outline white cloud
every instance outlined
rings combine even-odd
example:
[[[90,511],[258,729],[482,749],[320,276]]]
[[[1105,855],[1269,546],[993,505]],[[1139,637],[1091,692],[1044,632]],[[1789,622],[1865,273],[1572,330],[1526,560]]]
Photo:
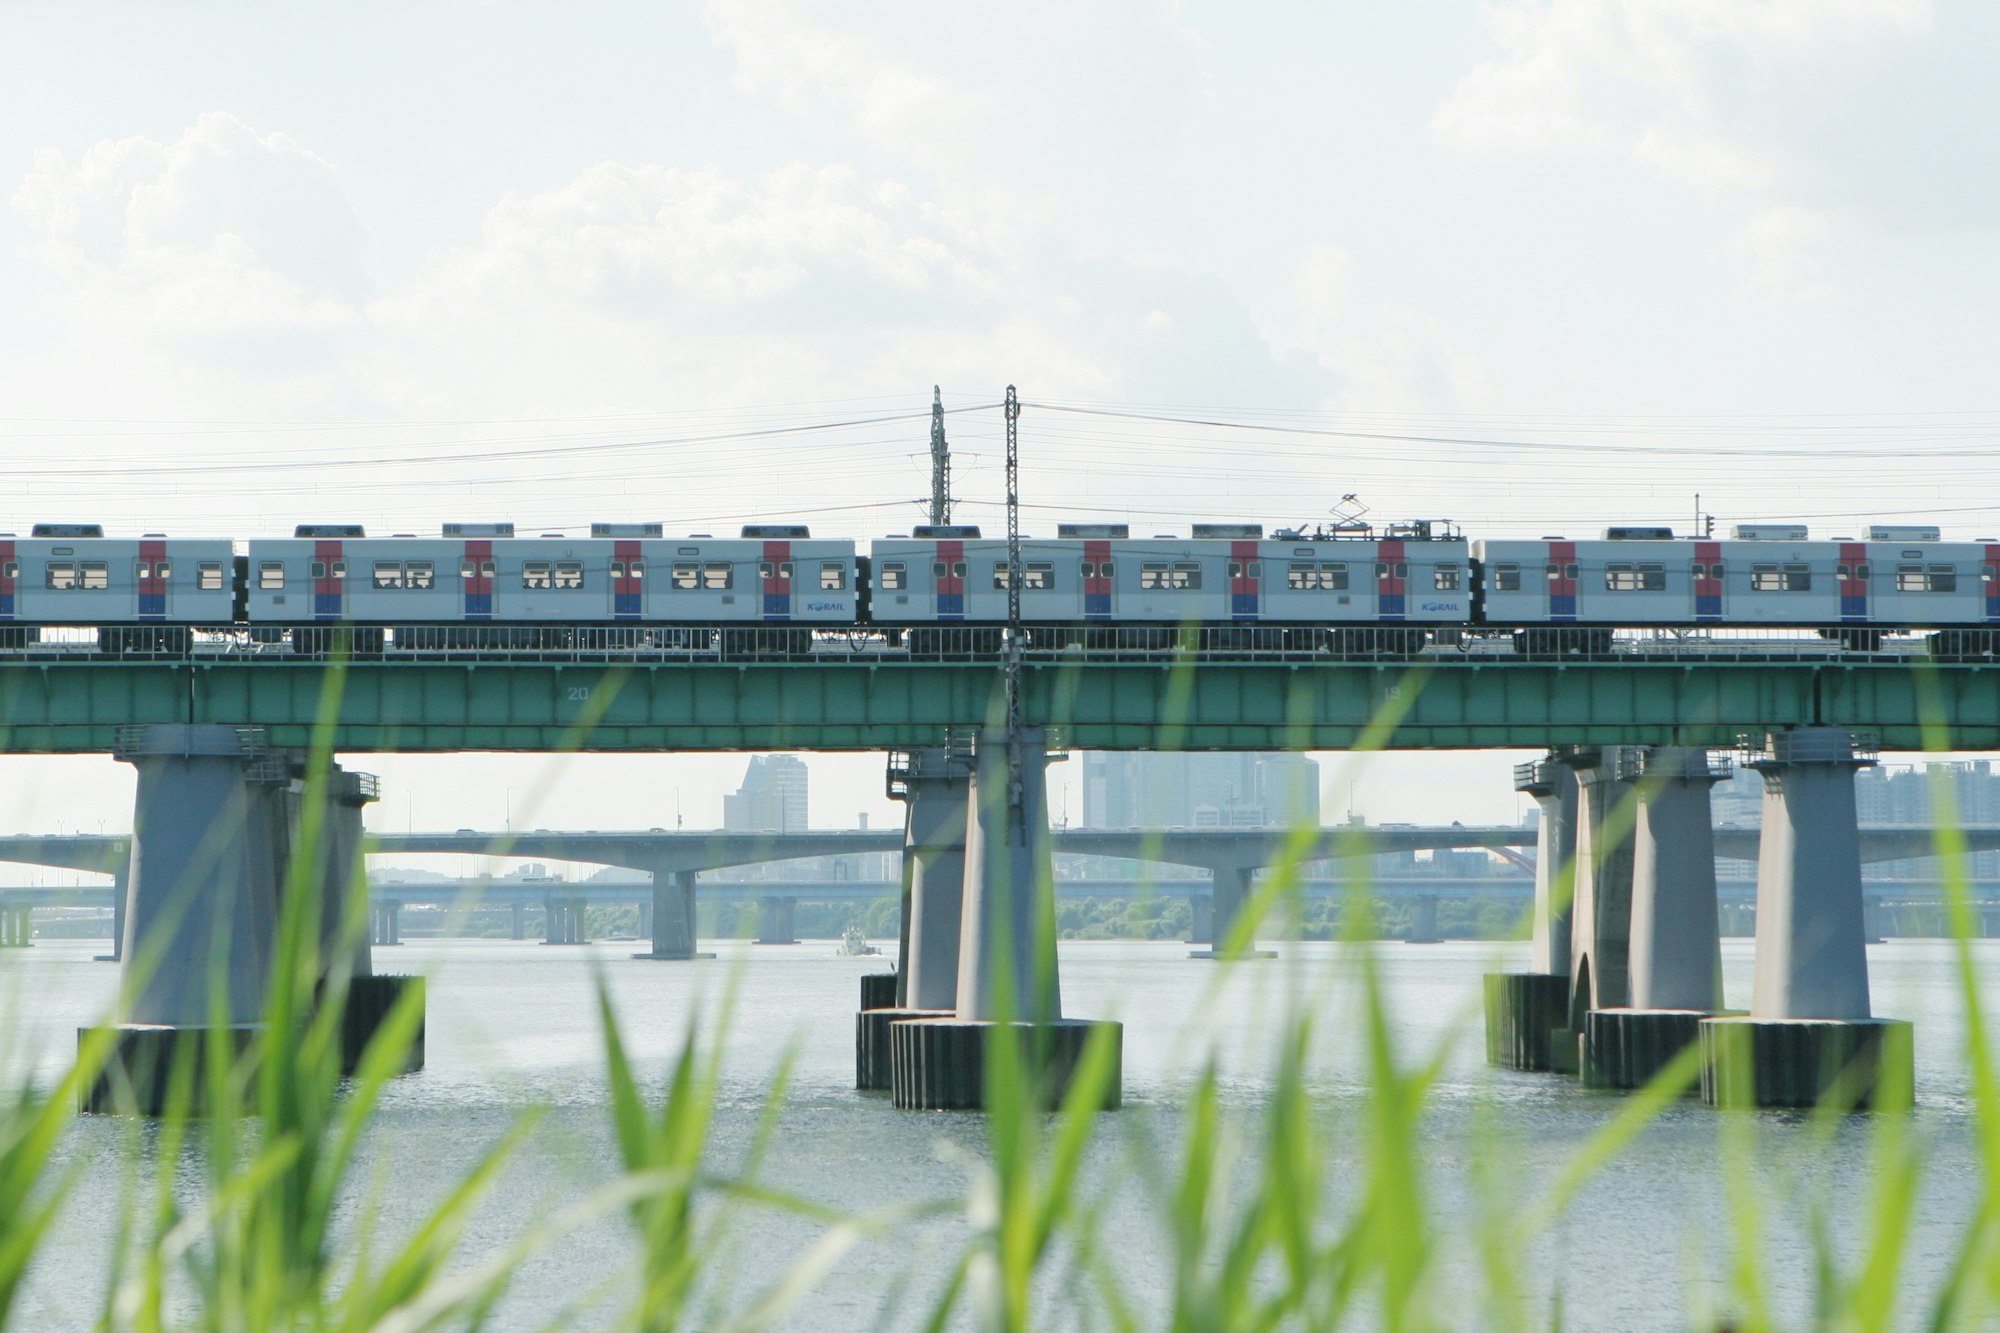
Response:
[[[555,189],[526,197],[509,195],[486,215],[481,244],[455,252],[431,281],[491,293],[615,300],[632,288],[669,289],[679,299],[714,308],[769,301],[821,279],[856,276],[901,292],[992,291],[998,279],[943,215],[913,203],[908,189],[894,182],[866,183],[849,167],[793,164],[751,181],[731,178],[712,168],[693,171],[606,161]]]
[[[1732,237],[1727,248],[1745,267],[1745,280],[1750,296],[1761,304],[1774,305],[1794,302],[1816,304],[1837,300],[1839,293],[1810,253],[1830,236],[1834,224],[1824,213],[1788,205],[1774,205],[1758,210]]]
[[[36,235],[31,254],[38,262],[69,279],[71,308],[92,318],[189,337],[275,330],[326,330],[354,324],[367,287],[362,258],[365,236],[330,164],[281,134],[261,135],[232,116],[204,114],[177,140],[166,145],[146,138],[100,141],[72,162],[56,149],[42,149],[11,203]]]
[[[1433,132],[1445,145],[1470,152],[1627,152],[1666,177],[1714,194],[1771,188],[1784,168],[1764,142],[1724,111],[1725,91],[1755,83],[1774,68],[1843,47],[1918,33],[1930,26],[1930,0],[1519,0],[1490,9],[1486,20],[1501,57],[1475,67],[1433,116]]]

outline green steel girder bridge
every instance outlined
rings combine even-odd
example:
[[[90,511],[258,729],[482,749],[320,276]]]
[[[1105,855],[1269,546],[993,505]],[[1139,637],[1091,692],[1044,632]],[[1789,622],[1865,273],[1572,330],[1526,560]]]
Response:
[[[1179,750],[1520,748],[1565,744],[1730,746],[1740,734],[1810,724],[1872,732],[1883,750],[2000,750],[2000,663],[1932,660],[1915,653],[1846,653],[1788,643],[1776,649],[1657,648],[1570,660],[1432,650],[1410,660],[1313,654],[1033,655],[1024,669],[1025,718],[1077,748]],[[157,660],[65,654],[0,663],[0,752],[101,753],[116,749],[118,728],[153,722],[261,726],[272,746],[308,746],[324,702],[334,722],[333,746],[340,752],[886,750],[940,744],[995,719],[1002,676],[991,661],[927,661],[887,653],[820,653],[796,662],[557,652],[449,659],[412,653],[344,663],[286,654],[187,656]]]

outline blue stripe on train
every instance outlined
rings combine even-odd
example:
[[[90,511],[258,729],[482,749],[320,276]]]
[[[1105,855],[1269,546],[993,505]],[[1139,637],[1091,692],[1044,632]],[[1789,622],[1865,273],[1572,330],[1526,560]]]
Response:
[[[791,607],[791,598],[789,593],[766,593],[763,597],[763,619],[768,620],[784,620],[789,618]]]
[[[142,619],[163,619],[166,612],[166,597],[164,593],[142,593],[138,594],[138,616]]]
[[[0,618],[12,619],[15,612],[15,595],[11,593],[0,594]]]
[[[939,619],[964,619],[964,595],[960,593],[938,593],[936,613]]]
[[[492,615],[492,593],[467,593],[464,597],[464,617],[469,620],[477,620],[490,619]]]
[[[1087,619],[1109,619],[1111,614],[1111,595],[1107,593],[1085,593],[1084,598],[1084,613]]]
[[[1258,595],[1254,593],[1233,593],[1231,597],[1231,616],[1236,619],[1255,619],[1258,614]]]
[[[1378,601],[1378,618],[1385,621],[1399,621],[1404,618],[1406,594],[1384,594],[1380,595]]]
[[[1989,598],[1986,602],[1986,619],[1993,622],[2000,622],[2000,598]],[[0,614],[5,614],[11,606],[11,598],[6,599],[0,599]]]
[[[1841,614],[1843,621],[1865,621],[1868,617],[1867,597],[1863,595],[1842,595],[1841,600]]]
[[[1721,617],[1721,596],[1717,594],[1698,594],[1695,599],[1695,612],[1697,621],[1719,621]]]
[[[340,616],[342,608],[342,595],[336,592],[331,594],[323,593],[314,593],[314,613],[317,619],[334,619]]]
[[[640,615],[640,593],[614,593],[614,617],[618,619],[637,619]]]
[[[1574,594],[1552,594],[1550,596],[1550,620],[1555,621],[1573,621],[1576,616],[1576,598]]]

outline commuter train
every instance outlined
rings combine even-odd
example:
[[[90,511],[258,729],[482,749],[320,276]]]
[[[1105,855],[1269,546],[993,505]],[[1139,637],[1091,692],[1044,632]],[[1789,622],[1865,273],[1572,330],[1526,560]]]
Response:
[[[512,524],[444,524],[439,536],[368,537],[360,525],[301,525],[290,539],[106,538],[97,524],[37,524],[25,540],[0,533],[0,648],[30,648],[50,629],[91,629],[102,651],[186,651],[197,631],[230,633],[253,643],[322,652],[339,628],[356,651],[562,647],[587,628],[610,647],[811,653],[817,632],[844,631],[917,653],[998,651],[1009,610],[1008,543],[970,526],[927,526],[873,542],[812,538],[804,525],[746,525],[735,538],[665,536],[662,524],[594,524],[588,537],[517,534]],[[1189,535],[1132,536],[1126,524],[1060,524],[1055,539],[1022,538],[1019,601],[1030,648],[1194,646],[1401,653],[1505,637],[1525,653],[1604,652],[1617,630],[1807,629],[1852,651],[1873,651],[1889,633],[1927,632],[1937,654],[1990,654],[2000,647],[2000,542],[1943,542],[1936,527],[1871,527],[1865,539],[1812,540],[1802,525],[1736,526],[1728,539],[1676,537],[1669,528],[1612,527],[1599,539],[1467,539],[1446,522],[1271,531],[1254,524],[1195,524]]]

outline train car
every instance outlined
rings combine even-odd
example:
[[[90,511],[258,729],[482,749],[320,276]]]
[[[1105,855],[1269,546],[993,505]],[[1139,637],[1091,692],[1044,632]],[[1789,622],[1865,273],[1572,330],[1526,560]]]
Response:
[[[1517,642],[1526,650],[1605,649],[1618,628],[1811,628],[1849,648],[1871,650],[1890,632],[1932,629],[1952,632],[1939,645],[1957,651],[1990,651],[2000,616],[2000,545],[1940,542],[1937,528],[1872,528],[1868,540],[1812,540],[1803,525],[1738,525],[1729,540],[1675,539],[1667,529],[1610,529],[1602,541],[1483,541],[1473,544],[1480,577],[1482,623],[1517,630]]]
[[[226,539],[173,539],[157,533],[135,538],[106,538],[97,524],[36,524],[26,539],[0,533],[0,646],[26,646],[37,641],[41,628],[68,627],[95,628],[99,651],[185,651],[196,627],[227,626],[234,620],[233,543]]]
[[[387,629],[403,647],[554,646],[565,627],[630,626],[635,634],[598,637],[613,646],[707,647],[709,627],[748,624],[772,627],[759,638],[800,652],[810,648],[811,624],[853,624],[859,607],[858,564],[853,541],[813,539],[798,525],[744,527],[741,539],[665,539],[660,524],[595,524],[587,539],[559,534],[519,537],[511,524],[446,524],[440,538],[369,538],[358,525],[301,525],[292,539],[253,539],[247,558],[246,618],[269,639],[287,633],[301,651],[320,651],[329,638],[311,629],[345,623],[365,628],[359,646],[380,649]],[[425,633],[424,628],[498,627],[536,631],[528,634]],[[778,626],[806,626],[780,634]]]
[[[1173,533],[1134,539],[1123,524],[1064,524],[1055,540],[1023,538],[1021,614],[1036,647],[1070,643],[1168,646],[1181,641],[1185,626],[1199,626],[1206,647],[1319,646],[1331,628],[1375,628],[1377,642],[1406,649],[1422,645],[1426,630],[1401,626],[1454,625],[1470,615],[1470,550],[1462,539],[1424,525],[1377,540],[1325,540],[1288,532],[1266,538],[1259,524],[1197,524],[1188,538]],[[1008,614],[1008,550],[1004,539],[982,538],[977,527],[930,527],[871,544],[872,618],[920,649],[952,641],[950,626],[972,627],[961,639],[972,650],[995,646]]]

